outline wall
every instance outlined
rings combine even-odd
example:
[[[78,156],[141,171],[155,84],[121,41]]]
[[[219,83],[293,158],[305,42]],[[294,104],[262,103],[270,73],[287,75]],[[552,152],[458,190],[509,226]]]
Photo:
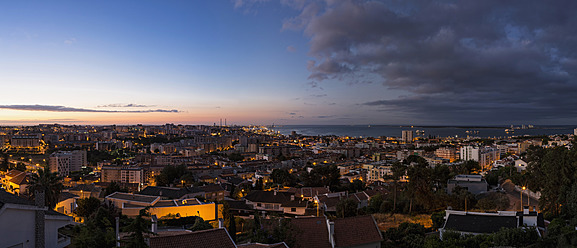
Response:
[[[212,204],[192,205],[184,206],[164,207],[160,207],[152,208],[151,207],[149,211],[151,215],[155,215],[159,218],[170,214],[173,215],[178,214],[182,217],[193,216],[199,216],[205,220],[212,220],[216,219],[215,204],[211,203]],[[123,208],[121,213],[130,217],[137,216],[141,208]],[[224,205],[220,204],[218,206],[218,218],[222,218],[222,215],[221,211]]]
[[[35,233],[34,229],[35,225],[35,216],[34,211],[30,210],[8,209],[0,209],[0,237],[0,247],[8,247],[22,243],[24,248],[31,248],[35,246]]]

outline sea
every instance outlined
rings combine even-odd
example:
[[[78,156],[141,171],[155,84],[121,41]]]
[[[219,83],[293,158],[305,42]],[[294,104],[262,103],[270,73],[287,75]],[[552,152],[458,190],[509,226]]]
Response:
[[[450,137],[463,138],[468,137],[491,138],[504,138],[516,136],[560,135],[573,134],[577,125],[554,125],[544,126],[500,126],[413,126],[391,125],[283,125],[285,126],[276,125],[268,128],[288,136],[294,131],[298,134],[309,136],[326,136],[330,135],[354,137],[401,137],[403,130],[413,130],[414,137]]]

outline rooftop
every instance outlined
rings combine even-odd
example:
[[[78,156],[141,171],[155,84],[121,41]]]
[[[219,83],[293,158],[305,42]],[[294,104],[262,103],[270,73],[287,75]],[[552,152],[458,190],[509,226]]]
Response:
[[[160,236],[156,236],[150,237],[150,248],[186,248],[190,247],[201,248],[212,248],[216,247],[223,248],[237,248],[225,228],[220,228],[218,229],[212,229],[174,235]]]
[[[335,246],[340,247],[346,247],[370,243],[379,242],[383,240],[381,233],[376,223],[371,215],[367,215],[363,216],[359,216],[339,219],[334,219],[334,232]]]
[[[149,203],[151,204],[160,198],[157,196],[151,196],[135,194],[125,193],[120,192],[116,192],[105,197],[108,199],[111,198],[115,199],[133,201],[141,202],[145,203]]]

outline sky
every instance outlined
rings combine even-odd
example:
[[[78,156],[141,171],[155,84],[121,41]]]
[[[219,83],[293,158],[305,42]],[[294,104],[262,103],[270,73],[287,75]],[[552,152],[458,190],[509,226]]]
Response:
[[[229,125],[343,124],[348,125],[385,124],[444,125],[575,124],[577,120],[577,2],[569,0],[540,1],[536,0],[463,0],[455,1],[405,0],[364,1],[340,0],[321,0],[117,1],[4,1],[0,3],[0,125],[32,125],[40,123],[81,124],[216,124],[225,119]]]

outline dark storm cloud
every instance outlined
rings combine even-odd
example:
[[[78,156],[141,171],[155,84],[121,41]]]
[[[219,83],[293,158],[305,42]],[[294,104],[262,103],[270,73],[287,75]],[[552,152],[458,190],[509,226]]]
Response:
[[[175,113],[180,112],[177,110],[154,109],[148,110],[131,110],[127,111],[113,110],[101,110],[80,108],[68,107],[64,106],[48,105],[0,105],[0,109],[20,110],[29,111],[37,111],[60,112],[86,112],[109,113],[150,113],[154,112],[171,113]]]
[[[349,82],[366,82],[365,75],[372,75],[371,80],[385,85],[383,90],[392,89],[407,92],[405,97],[368,102],[361,105],[385,111],[405,111],[408,115],[433,120],[463,118],[483,119],[492,118],[495,122],[515,120],[560,119],[577,114],[577,80],[577,1],[563,0],[556,1],[516,0],[508,1],[494,0],[432,1],[428,0],[394,1],[341,1],[314,1],[300,7],[301,14],[286,21],[282,28],[289,29],[301,29],[310,39],[309,55],[315,59],[308,62],[307,67],[310,71],[311,86],[318,87],[320,82],[333,79]]]

